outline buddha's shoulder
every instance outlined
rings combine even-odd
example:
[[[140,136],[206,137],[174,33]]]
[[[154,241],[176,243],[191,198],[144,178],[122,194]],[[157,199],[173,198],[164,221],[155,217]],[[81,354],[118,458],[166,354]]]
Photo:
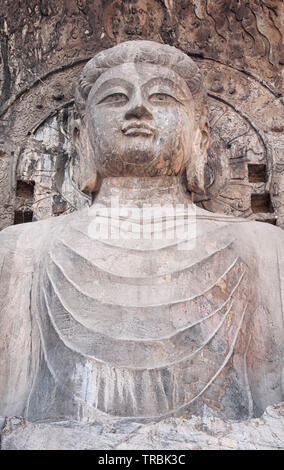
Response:
[[[227,232],[229,236],[234,238],[238,244],[244,248],[248,247],[252,249],[256,252],[264,252],[266,253],[270,250],[280,249],[284,251],[284,230],[276,226],[269,223],[260,222],[238,217],[229,216],[224,214],[214,213],[198,208],[197,209],[196,214],[197,218],[197,222],[201,228],[200,229],[201,232],[206,231],[216,233],[216,237],[219,232]]]
[[[4,255],[10,253],[20,253],[35,252],[39,250],[52,239],[74,221],[75,213],[66,215],[62,215],[58,217],[53,217],[38,221],[22,224],[10,226],[0,232],[0,255]]]

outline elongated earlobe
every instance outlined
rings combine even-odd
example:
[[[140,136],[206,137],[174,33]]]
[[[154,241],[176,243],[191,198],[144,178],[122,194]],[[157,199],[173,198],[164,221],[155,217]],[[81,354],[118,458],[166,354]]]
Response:
[[[187,161],[186,168],[187,184],[189,191],[195,193],[199,194],[205,191],[205,167],[207,160],[207,150],[209,146],[209,124],[207,118],[203,119],[203,123],[201,119],[200,127],[196,131],[194,140],[192,144],[192,151],[190,156]]]
[[[99,186],[99,181],[97,172],[91,176],[84,182],[83,183],[81,188],[79,189],[84,193],[90,195],[94,193],[98,190]]]
[[[99,180],[95,164],[95,160],[93,152],[89,139],[86,127],[81,123],[83,122],[79,119],[73,121],[73,140],[75,147],[79,160],[79,165],[80,169],[78,181],[76,182],[80,190],[86,194],[90,195],[97,191],[99,184]]]
[[[191,192],[199,194],[205,191],[204,183],[204,166],[202,170],[198,168],[193,164],[189,164],[186,169],[188,190]]]

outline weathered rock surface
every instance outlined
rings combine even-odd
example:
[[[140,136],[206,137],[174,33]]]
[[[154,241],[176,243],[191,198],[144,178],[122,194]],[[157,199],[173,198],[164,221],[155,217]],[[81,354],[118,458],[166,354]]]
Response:
[[[16,9],[6,0],[7,16],[1,23],[1,74],[3,107],[0,112],[3,131],[0,154],[0,230],[6,226],[73,212],[90,202],[79,192],[77,182],[80,165],[71,142],[71,123],[73,116],[73,89],[81,68],[94,53],[127,39],[152,39],[176,46],[196,61],[202,71],[209,97],[211,142],[206,165],[206,186],[193,200],[209,211],[259,220],[284,228],[284,176],[280,67],[283,63],[280,28],[281,10],[279,1],[260,7],[256,1],[250,6],[245,2],[191,2],[187,8],[184,2],[177,3],[140,0],[126,3],[132,7],[119,7],[118,2],[78,2],[69,7],[63,2],[45,7],[36,1],[29,7],[26,1]],[[189,448],[244,448],[250,442],[258,448],[278,448],[278,423],[276,432],[270,422],[271,413],[253,421],[234,423],[203,415],[186,421],[171,419],[155,424],[130,424],[125,420],[99,421],[91,426],[63,421],[54,423],[36,399],[53,388],[53,375],[51,371],[30,382],[32,368],[37,369],[35,350],[40,352],[39,337],[29,322],[34,314],[36,304],[50,301],[53,310],[62,320],[65,307],[52,304],[55,290],[50,289],[51,294],[46,301],[44,291],[38,288],[33,253],[27,249],[29,244],[36,245],[31,235],[15,250],[17,236],[7,236],[8,258],[3,247],[3,290],[0,295],[5,311],[1,328],[5,341],[0,342],[6,347],[6,338],[13,338],[2,356],[9,359],[9,365],[1,368],[2,383],[8,390],[8,401],[23,407],[2,411],[3,415],[24,415],[25,403],[10,395],[28,391],[28,406],[35,415],[25,414],[30,421],[39,420],[37,425],[8,420],[4,424],[3,442],[14,434],[22,443],[9,448],[27,448],[36,445],[38,431],[41,448],[53,445],[69,448],[87,443],[83,448],[97,448],[98,443],[119,449],[131,446],[182,446]],[[260,301],[252,294],[251,310],[255,307],[257,322],[253,324],[251,342],[250,328],[239,330],[247,308],[237,299],[237,315],[243,311],[235,338],[240,334],[242,347],[236,349],[234,369],[242,373],[230,376],[231,383],[241,383],[239,388],[231,387],[230,402],[237,413],[236,396],[241,409],[245,404],[241,390],[247,394],[247,416],[259,416],[269,404],[282,400],[280,383],[283,336],[281,332],[283,303],[282,240],[268,256],[267,270],[262,268],[261,253],[256,257],[262,269],[254,269],[254,256],[247,256],[247,265],[251,271],[246,288],[259,288]],[[54,360],[56,372],[59,362],[54,354],[55,335],[46,334],[46,310],[40,308],[41,329],[46,337],[48,365]],[[198,378],[207,385],[193,393],[196,398],[218,377],[206,366]],[[87,374],[78,374],[79,394],[85,397],[84,391],[100,389],[85,384],[84,377],[94,377],[86,365]],[[227,269],[213,282],[220,292],[226,293],[223,277],[228,280]],[[55,410],[53,419],[78,419],[76,414]],[[235,254],[245,256],[252,234],[248,232],[248,240],[244,239]],[[74,342],[86,339],[85,331],[80,337],[70,321],[69,335]],[[67,351],[60,370],[68,372],[72,354]],[[251,382],[260,408],[254,414],[250,388]],[[147,398],[141,400],[142,405],[154,403],[144,386],[135,389],[144,391]],[[59,394],[49,402],[64,405],[69,402]],[[69,274],[69,255],[58,259]],[[179,382],[195,386],[197,382],[193,375]],[[171,293],[180,298],[187,298],[180,289],[181,283]],[[230,322],[221,323],[226,331],[225,338],[232,333]],[[262,237],[257,233],[253,234],[262,252]],[[211,347],[218,356],[221,340]],[[41,291],[41,297],[35,301],[30,293]],[[4,377],[11,372],[13,363],[13,379],[10,383]],[[117,436],[118,442],[107,441],[108,434]],[[175,361],[178,350],[174,349],[168,359]],[[58,275],[55,285],[65,294]],[[69,383],[64,374],[59,373],[70,392]],[[219,384],[216,380],[213,396],[218,395]],[[35,392],[32,401],[29,386],[32,382]],[[143,290],[136,286],[128,289],[139,293]],[[250,422],[259,424],[250,433]],[[174,397],[171,389],[166,388],[168,397]],[[121,412],[121,406],[112,402],[114,408]],[[55,255],[59,253],[54,244],[51,251]],[[82,291],[83,282],[80,275],[78,285]],[[31,368],[30,349],[35,359]],[[219,364],[210,357],[212,367]],[[6,321],[13,317],[12,328]],[[49,386],[41,379],[48,376]],[[14,260],[18,262],[17,269],[12,268]],[[177,393],[182,393],[182,387],[176,386]],[[63,320],[60,326],[65,333],[65,324]],[[271,291],[267,279],[274,283]],[[42,421],[47,415],[50,419],[49,423]],[[241,301],[247,297],[244,288]],[[14,339],[23,345],[15,347]],[[219,23],[218,18],[226,18],[224,23]],[[28,314],[19,316],[18,311],[24,311]],[[40,270],[47,277],[47,268]],[[106,354],[114,349],[107,346]],[[21,291],[26,295],[24,305]],[[28,371],[25,385],[25,366]],[[227,414],[225,419],[237,417]],[[21,331],[19,342],[16,331]],[[234,291],[228,291],[227,300]],[[214,264],[209,273],[216,271]],[[86,303],[82,300],[78,310]],[[264,433],[256,434],[260,427]],[[273,362],[273,379],[270,369]],[[21,386],[16,382],[21,376]],[[8,302],[7,291],[12,301]]]
[[[110,417],[101,419],[99,415],[97,421],[92,424],[79,424],[75,422],[50,422],[30,423],[18,418],[9,418],[3,421],[2,439],[1,450],[8,450],[130,450],[252,450],[263,450],[284,449],[284,402],[280,404],[268,407],[261,418],[248,420],[239,422],[227,421],[211,416],[198,417],[194,416],[189,419],[167,419],[157,423],[143,424],[122,420],[114,420]]]
[[[126,40],[149,39],[175,46],[193,58],[202,71],[209,97],[211,140],[207,171],[208,182],[207,189],[200,202],[208,210],[261,221],[284,227],[283,97],[283,81],[281,70],[284,61],[283,36],[281,29],[283,22],[283,2],[279,0],[262,1],[254,0],[191,1],[135,0],[120,3],[116,0],[52,0],[45,2],[38,0],[2,0],[3,12],[0,22],[0,131],[2,135],[0,141],[0,230],[14,223],[28,222],[32,214],[34,221],[63,213],[67,214],[86,203],[72,182],[76,177],[78,162],[71,143],[70,122],[73,115],[73,91],[82,67],[95,53]],[[19,193],[17,186],[23,182],[34,185],[34,191],[31,198]]]
[[[175,48],[150,41],[127,41],[96,55],[83,69],[75,95],[74,141],[80,160],[79,187],[93,197],[93,206],[63,217],[53,218],[4,230],[0,237],[0,322],[0,412],[2,416],[21,416],[32,422],[67,420],[85,423],[95,421],[98,409],[110,415],[150,421],[176,417],[204,416],[203,407],[212,407],[220,419],[240,420],[260,417],[268,406],[283,401],[283,352],[284,234],[279,228],[215,214],[192,205],[192,195],[204,192],[209,130],[205,90],[200,70],[188,56]],[[167,212],[154,215],[155,227],[142,211],[146,205],[154,208],[157,204]],[[18,194],[30,194],[30,190],[24,182],[18,186]],[[112,210],[114,198],[121,208],[117,214]],[[172,223],[163,225],[155,223],[160,220]]]

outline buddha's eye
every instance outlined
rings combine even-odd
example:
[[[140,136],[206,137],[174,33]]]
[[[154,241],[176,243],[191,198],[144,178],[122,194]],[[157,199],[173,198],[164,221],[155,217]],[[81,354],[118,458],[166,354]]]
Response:
[[[128,99],[128,98],[125,94],[121,93],[114,93],[112,94],[107,96],[101,100],[98,104],[104,103],[109,104],[120,104],[122,105],[127,103]]]
[[[150,94],[149,101],[155,104],[168,104],[176,102],[176,99],[173,97],[165,93],[155,93],[151,95]]]

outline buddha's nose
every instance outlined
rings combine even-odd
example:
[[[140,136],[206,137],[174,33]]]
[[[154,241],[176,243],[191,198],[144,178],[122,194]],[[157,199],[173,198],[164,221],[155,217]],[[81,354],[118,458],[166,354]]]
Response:
[[[142,119],[140,118],[149,119],[153,119],[153,116],[150,110],[147,105],[144,101],[143,97],[140,91],[137,91],[133,97],[130,101],[128,110],[127,110],[125,115],[125,119],[130,119],[135,118]]]

